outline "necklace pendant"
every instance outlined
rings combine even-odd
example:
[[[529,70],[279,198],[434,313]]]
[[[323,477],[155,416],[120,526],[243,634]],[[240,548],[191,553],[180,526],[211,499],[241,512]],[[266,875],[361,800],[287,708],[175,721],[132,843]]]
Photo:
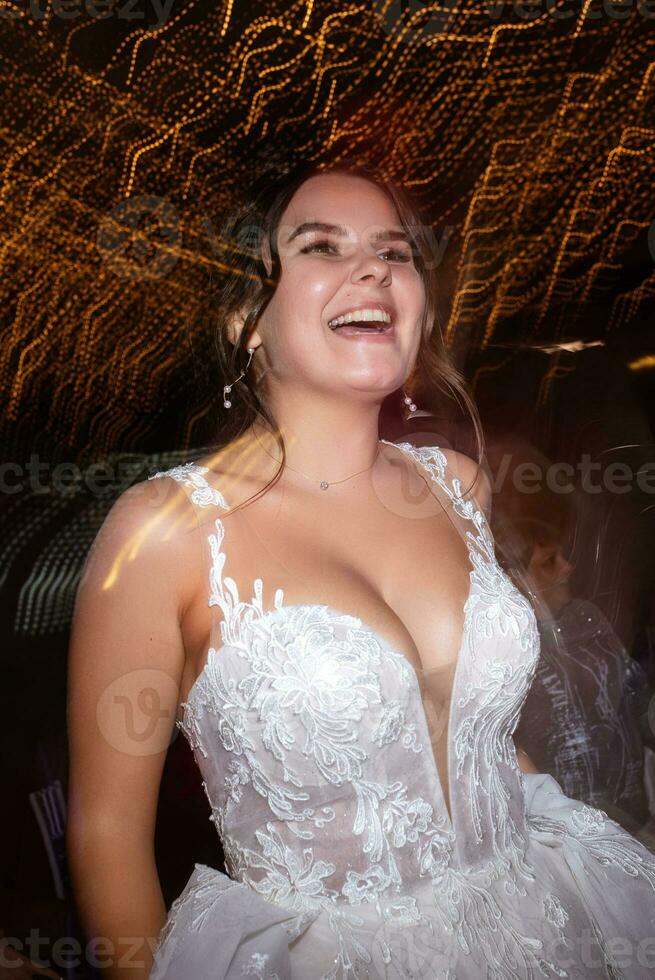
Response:
[[[329,487],[329,483],[324,480],[320,482],[320,488],[323,490],[327,490]]]

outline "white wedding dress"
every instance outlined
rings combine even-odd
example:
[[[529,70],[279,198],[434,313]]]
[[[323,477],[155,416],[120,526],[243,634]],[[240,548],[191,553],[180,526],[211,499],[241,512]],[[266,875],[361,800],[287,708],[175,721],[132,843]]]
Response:
[[[448,718],[449,812],[436,765],[417,670],[366,623],[324,604],[286,605],[279,587],[267,609],[267,587],[257,578],[251,599],[241,599],[234,581],[224,574],[224,497],[199,464],[186,463],[149,478],[169,477],[184,486],[197,513],[212,509],[207,542],[208,601],[217,615],[206,664],[187,697],[181,727],[193,748],[230,875],[198,863],[159,936],[150,980],[216,980],[252,977],[273,980],[334,980],[412,978],[435,980],[532,980],[538,978],[644,978],[655,976],[655,857],[601,811],[567,797],[552,776],[521,773],[512,736],[537,664],[539,641],[533,609],[497,564],[486,519],[449,475],[445,456],[438,448],[393,444],[426,471],[447,498],[465,532],[471,562],[470,587]]]

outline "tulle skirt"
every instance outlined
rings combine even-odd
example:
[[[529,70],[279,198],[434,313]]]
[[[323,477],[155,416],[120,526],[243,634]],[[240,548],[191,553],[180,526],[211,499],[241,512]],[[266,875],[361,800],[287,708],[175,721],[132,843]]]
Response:
[[[197,864],[182,894],[174,901],[156,947],[151,980],[234,980],[252,976],[261,980],[383,980],[414,978],[429,980],[537,980],[541,978],[643,980],[655,976],[655,856],[602,812],[566,797],[551,775],[523,774],[528,835],[523,870],[518,874],[498,874],[498,867],[448,868],[440,877],[420,879],[414,887],[359,903],[333,902],[320,906],[315,899],[289,889],[293,899],[284,907],[269,902],[246,883],[235,882],[215,868]]]

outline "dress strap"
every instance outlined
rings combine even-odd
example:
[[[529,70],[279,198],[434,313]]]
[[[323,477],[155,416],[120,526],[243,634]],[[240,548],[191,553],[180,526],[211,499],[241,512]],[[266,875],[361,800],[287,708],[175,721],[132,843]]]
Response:
[[[209,467],[193,462],[188,462],[155,473],[147,479],[169,477],[182,487],[193,509],[206,589],[206,602],[211,611],[210,616],[208,646],[213,645],[216,636],[223,631],[222,621],[227,614],[227,603],[223,601],[222,578],[221,574],[225,556],[220,549],[224,536],[225,530],[222,518],[212,513],[210,522],[203,518],[203,513],[209,508],[219,508],[223,511],[228,511],[230,506],[219,489],[211,484],[205,474],[210,472]]]
[[[476,565],[479,558],[496,563],[493,536],[486,516],[483,510],[462,486],[460,478],[453,473],[444,452],[438,446],[415,446],[408,442],[389,443],[399,449],[426,471],[445,494],[446,500],[444,504],[446,515],[459,535],[464,537],[472,560]],[[454,521],[453,514],[459,518],[460,522]]]
[[[165,470],[159,471],[149,477],[149,480],[165,476],[169,476],[184,487],[191,502],[197,507],[218,506],[225,510],[229,510],[229,505],[220,491],[211,485],[204,474],[209,472],[209,467],[192,462],[188,462]]]

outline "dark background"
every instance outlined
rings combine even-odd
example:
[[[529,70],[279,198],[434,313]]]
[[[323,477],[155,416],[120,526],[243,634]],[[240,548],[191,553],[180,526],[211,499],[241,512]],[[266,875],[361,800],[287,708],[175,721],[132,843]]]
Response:
[[[3,479],[0,497],[0,611],[3,633],[3,841],[0,884],[0,926],[7,936],[25,937],[33,927],[51,940],[75,932],[73,897],[58,899],[28,794],[67,776],[65,710],[67,641],[77,582],[88,548],[113,501],[129,483],[176,462],[211,442],[220,421],[221,379],[213,367],[205,298],[224,274],[217,228],[265,161],[348,157],[362,159],[407,184],[441,242],[442,323],[453,357],[474,390],[490,449],[510,445],[513,466],[524,460],[626,462],[634,472],[655,460],[654,225],[652,178],[655,151],[653,45],[654,20],[636,4],[624,12],[619,5],[562,3],[549,15],[544,4],[268,2],[233,5],[176,2],[158,30],[156,7],[149,3],[95,22],[84,7],[70,19],[17,2],[0,16],[2,265],[0,279]],[[577,592],[599,604],[629,649],[652,674],[655,646],[653,543],[655,496],[632,484],[627,494],[575,492],[572,499],[539,503],[564,510]],[[221,867],[221,852],[190,752],[180,734],[171,747],[162,788],[156,845],[166,902],[182,890],[195,861]],[[72,476],[67,490],[52,484],[56,465],[73,463],[81,473],[94,462],[133,465],[97,493]],[[43,466],[40,490],[26,476],[30,456]],[[467,438],[463,421],[447,428],[454,443]]]

